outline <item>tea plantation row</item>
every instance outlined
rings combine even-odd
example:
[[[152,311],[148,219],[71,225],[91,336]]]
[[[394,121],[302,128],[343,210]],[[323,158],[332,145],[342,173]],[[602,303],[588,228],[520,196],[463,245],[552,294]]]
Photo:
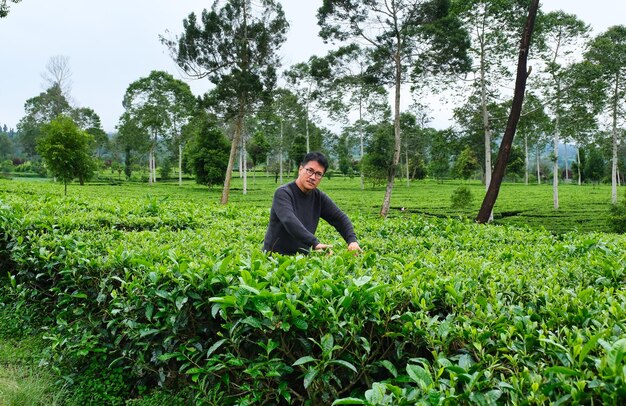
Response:
[[[406,215],[384,220],[361,211],[351,214],[365,253],[356,257],[340,249],[344,244],[329,226],[320,226],[321,239],[335,244],[335,254],[287,257],[266,255],[260,249],[269,212],[268,206],[240,205],[219,206],[202,199],[179,199],[124,193],[85,193],[65,198],[44,187],[3,185],[0,194],[0,260],[3,271],[1,296],[4,308],[21,312],[44,331],[47,347],[45,361],[70,382],[88,376],[93,387],[88,403],[142,396],[159,387],[190,393],[198,404],[365,404],[369,405],[460,404],[622,404],[626,399],[626,295],[623,288],[626,276],[625,237],[611,234],[551,233],[501,226],[482,226],[463,221]],[[114,374],[120,378],[107,392],[96,382]]]

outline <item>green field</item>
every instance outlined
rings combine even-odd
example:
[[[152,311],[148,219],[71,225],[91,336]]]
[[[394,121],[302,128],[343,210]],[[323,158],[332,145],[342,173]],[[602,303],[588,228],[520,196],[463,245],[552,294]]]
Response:
[[[553,211],[550,185],[504,184],[494,214],[496,225],[476,225],[472,220],[481,202],[483,186],[473,183],[397,182],[388,219],[378,217],[384,189],[359,189],[359,179],[326,178],[321,186],[351,216],[364,253],[355,257],[341,248],[346,245],[328,225],[320,224],[319,239],[335,245],[335,254],[287,257],[266,255],[260,250],[275,184],[273,178],[258,177],[244,196],[239,178],[235,180],[229,206],[218,205],[221,189],[209,190],[189,182],[180,187],[173,183],[70,186],[66,197],[60,184],[29,180],[0,180],[0,249],[1,281],[0,334],[12,343],[40,343],[43,369],[26,377],[35,379],[45,370],[66,384],[56,388],[70,404],[308,404],[427,405],[452,404],[622,404],[626,399],[626,297],[622,288],[626,278],[625,236],[602,232],[608,229],[609,186],[560,186],[561,210]],[[0,404],[18,383],[1,380],[10,371],[31,365],[7,356],[10,351],[0,346]],[[450,208],[450,196],[458,186],[469,186],[474,194],[473,208],[462,211]],[[44,399],[56,398],[44,387]]]
[[[494,224],[526,226],[534,228],[543,228],[554,233],[573,231],[590,232],[610,232],[609,215],[611,192],[610,185],[578,184],[567,183],[559,185],[559,209],[553,208],[553,189],[551,184],[540,184],[504,183],[494,209]],[[443,182],[428,180],[411,182],[408,187],[405,180],[398,180],[394,188],[389,216],[394,217],[416,214],[428,216],[473,219],[478,212],[485,193],[484,186],[478,182],[447,180]],[[153,187],[135,182],[112,186],[118,179],[112,178],[109,184],[105,179],[101,183],[93,182],[83,187],[70,185],[69,198],[76,197],[107,195],[130,196],[139,199],[151,196],[175,200],[184,200],[209,204],[219,202],[222,187],[206,188],[186,180],[180,188],[176,181],[159,182]],[[328,193],[349,214],[378,215],[384,195],[384,186],[374,187],[368,185],[361,191],[359,178],[334,177],[323,181],[320,188]],[[249,175],[246,195],[242,194],[242,179],[236,175],[233,179],[230,201],[241,207],[269,207],[276,184],[273,177],[258,173],[255,178]],[[17,178],[0,186],[6,192],[28,189],[37,184],[38,192],[54,195],[61,195],[63,189],[47,180]],[[473,194],[473,203],[466,209],[452,208],[450,199],[454,189],[467,186]],[[618,188],[620,202],[625,194]]]

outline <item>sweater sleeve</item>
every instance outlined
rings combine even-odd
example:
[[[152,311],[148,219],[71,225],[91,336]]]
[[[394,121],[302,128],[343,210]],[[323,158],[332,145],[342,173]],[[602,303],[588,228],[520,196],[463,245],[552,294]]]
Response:
[[[274,198],[274,209],[277,217],[288,233],[295,239],[302,242],[310,247],[314,247],[318,245],[319,241],[314,234],[307,230],[303,223],[298,218],[295,213],[293,203],[286,189],[280,187],[276,192]]]
[[[321,196],[322,202],[322,208],[321,217],[336,229],[348,244],[353,242],[357,242],[356,234],[355,234],[353,226],[348,216],[323,192]]]

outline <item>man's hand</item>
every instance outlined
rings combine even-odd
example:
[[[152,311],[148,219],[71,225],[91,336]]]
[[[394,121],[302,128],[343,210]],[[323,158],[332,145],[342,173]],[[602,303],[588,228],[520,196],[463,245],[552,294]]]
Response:
[[[353,242],[348,245],[348,251],[356,251],[355,254],[359,252],[362,252],[362,250],[359,245],[358,242]]]
[[[326,251],[328,255],[331,255],[333,253],[331,249],[332,247],[332,245],[325,244],[319,243],[314,248],[314,250],[319,252]]]

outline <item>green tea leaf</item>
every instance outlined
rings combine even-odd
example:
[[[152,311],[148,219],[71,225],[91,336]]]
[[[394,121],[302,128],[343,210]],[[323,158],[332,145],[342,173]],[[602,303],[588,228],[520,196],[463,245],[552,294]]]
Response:
[[[307,389],[311,384],[312,383],[319,372],[319,370],[315,368],[313,368],[308,371],[304,378],[304,388]]]
[[[596,345],[598,341],[602,335],[602,333],[598,333],[589,340],[583,347],[579,355],[579,364],[583,364],[582,363],[587,356],[587,355]]]
[[[293,363],[292,366],[302,365],[307,363],[316,361],[316,359],[310,356],[304,356],[300,358]]]
[[[350,369],[356,373],[358,373],[358,372],[355,366],[349,362],[342,360],[332,360],[328,363],[331,364],[336,364],[341,365],[345,367]]]
[[[406,370],[410,378],[415,382],[423,389],[428,388],[433,382],[432,378],[429,372],[422,367],[417,365],[408,364]]]
[[[391,374],[394,378],[397,378],[398,374],[396,367],[389,361],[387,360],[383,360],[382,362],[381,360],[381,365],[383,365]]]
[[[341,398],[343,399],[338,399],[333,402],[332,405],[367,405],[367,402],[361,399],[357,398]]]
[[[570,376],[581,376],[581,372],[562,366],[554,366],[546,369],[546,373],[562,374]]]
[[[334,339],[333,335],[329,333],[330,334],[325,334],[321,339],[321,347],[323,355],[328,356],[332,353],[334,345]]]
[[[184,305],[188,301],[188,297],[184,296],[180,296],[176,298],[175,302],[176,308],[180,311]]]
[[[206,353],[207,358],[211,356],[214,352],[226,342],[226,339],[222,339],[215,342],[207,351],[207,355]]]

